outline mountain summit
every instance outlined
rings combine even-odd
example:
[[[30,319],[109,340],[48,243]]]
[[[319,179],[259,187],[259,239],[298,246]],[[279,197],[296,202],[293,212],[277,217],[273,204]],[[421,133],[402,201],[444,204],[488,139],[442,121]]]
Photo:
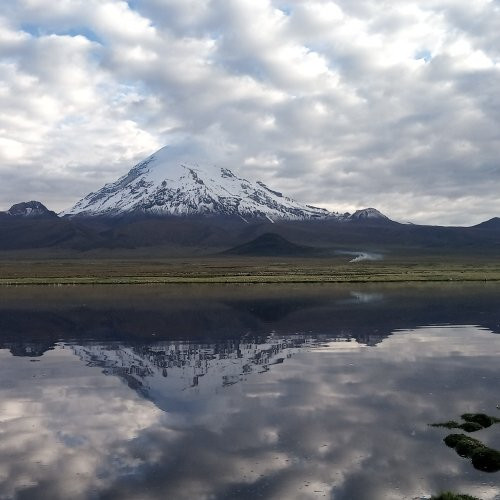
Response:
[[[88,195],[73,207],[60,215],[70,216],[116,216],[133,213],[159,215],[236,215],[244,219],[251,218],[266,218],[272,221],[280,219],[296,220],[317,219],[339,216],[324,209],[302,204],[269,188],[263,182],[253,182],[238,176],[228,169],[214,166],[203,166],[178,161],[170,156],[170,149],[166,146],[133,167],[126,175],[95,192]]]
[[[6,213],[8,215],[16,217],[27,217],[31,218],[46,217],[54,217],[56,216],[55,212],[51,211],[44,205],[38,201],[30,201],[28,202],[23,202],[12,205]]]
[[[381,221],[385,221],[389,220],[388,217],[383,214],[375,208],[367,208],[358,210],[348,217],[351,220],[363,221],[370,220],[374,221],[376,220]]]

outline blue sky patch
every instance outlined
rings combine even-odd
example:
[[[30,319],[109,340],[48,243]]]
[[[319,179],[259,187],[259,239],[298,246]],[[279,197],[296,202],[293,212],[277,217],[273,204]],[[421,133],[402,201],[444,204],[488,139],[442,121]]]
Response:
[[[424,60],[425,62],[429,62],[432,58],[432,54],[429,50],[425,49],[424,50],[418,51],[415,55],[415,59],[418,60]]]
[[[102,40],[94,31],[89,28],[85,27],[76,27],[66,30],[48,31],[38,26],[31,24],[22,24],[21,29],[25,32],[30,34],[35,37],[46,36],[52,34],[60,36],[82,36],[86,38],[91,41],[101,44],[103,44]]]

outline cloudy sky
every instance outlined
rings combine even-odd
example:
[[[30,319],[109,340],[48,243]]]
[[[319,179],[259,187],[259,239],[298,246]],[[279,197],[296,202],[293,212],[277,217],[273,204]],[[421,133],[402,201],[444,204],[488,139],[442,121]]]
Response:
[[[500,0],[155,0],[2,0],[0,10],[0,210],[14,202],[37,198],[56,211],[66,208],[88,193],[117,178],[139,160],[167,144],[195,145],[209,160],[227,166],[249,178],[260,179],[302,201],[342,211],[373,205],[397,220],[445,224],[470,224],[500,214]]]

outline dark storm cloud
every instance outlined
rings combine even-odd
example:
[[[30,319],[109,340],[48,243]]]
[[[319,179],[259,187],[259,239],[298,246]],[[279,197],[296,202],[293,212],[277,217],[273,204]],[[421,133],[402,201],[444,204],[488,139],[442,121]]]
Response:
[[[226,164],[248,177],[257,177],[303,201],[343,211],[372,204],[397,219],[442,223],[471,223],[500,214],[496,185],[500,179],[499,147],[500,112],[500,5],[495,0],[455,1],[438,0],[387,2],[382,10],[378,1],[276,0],[139,0],[127,3],[114,0],[74,0],[54,4],[41,0],[16,0],[0,6],[0,51],[1,89],[0,140],[1,198],[3,206],[20,199],[37,197],[59,210],[82,196],[123,173],[137,160],[166,144],[191,142],[206,145],[205,157],[210,161]]]

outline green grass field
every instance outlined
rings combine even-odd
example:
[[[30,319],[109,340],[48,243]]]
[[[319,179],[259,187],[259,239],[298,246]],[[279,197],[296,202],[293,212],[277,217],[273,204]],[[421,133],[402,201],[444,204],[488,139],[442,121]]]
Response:
[[[350,283],[365,282],[393,282],[500,281],[500,259],[464,258],[427,257],[422,261],[416,257],[370,262],[349,263],[345,258],[315,259],[271,258],[248,258],[224,257],[209,258],[101,259],[76,258],[68,259],[0,259],[0,284],[7,285],[38,284],[135,284],[158,283],[299,283],[346,282]]]

